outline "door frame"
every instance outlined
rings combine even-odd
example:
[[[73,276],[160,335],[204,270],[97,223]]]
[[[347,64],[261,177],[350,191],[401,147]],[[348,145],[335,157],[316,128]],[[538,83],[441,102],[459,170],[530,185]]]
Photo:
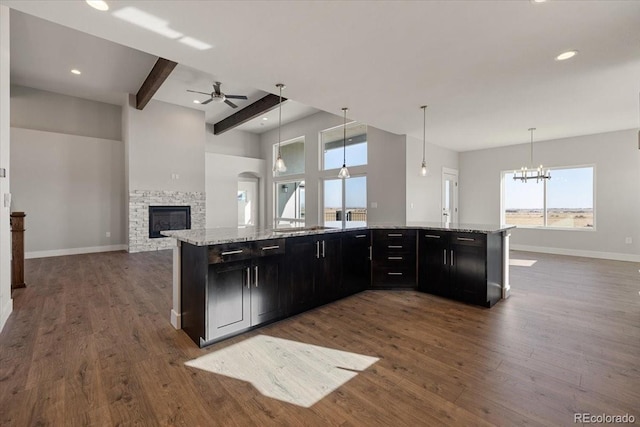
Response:
[[[450,223],[454,223],[454,224],[459,222],[459,202],[458,196],[459,188],[459,170],[450,168],[444,167],[442,168],[441,183],[441,194],[440,205],[441,221],[445,205],[445,184],[447,175],[455,177],[452,197],[453,201],[453,214],[451,217]]]

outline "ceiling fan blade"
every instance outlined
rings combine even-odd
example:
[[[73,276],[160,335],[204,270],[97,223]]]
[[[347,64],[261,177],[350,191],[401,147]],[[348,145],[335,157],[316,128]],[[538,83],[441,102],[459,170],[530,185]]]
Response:
[[[238,106],[232,102],[227,99],[224,102],[228,105],[233,108],[237,108]]]
[[[215,82],[213,85],[215,93],[218,95],[220,95],[221,94],[220,89],[221,82]]]
[[[229,99],[237,99],[246,100],[248,99],[247,96],[235,95],[229,95],[225,94],[226,98]]]
[[[207,95],[209,95],[210,97],[211,93],[207,93],[198,91],[191,90],[187,90],[187,92],[197,93]]]
[[[200,105],[205,105],[213,101],[213,98],[209,98],[209,99],[200,103]]]

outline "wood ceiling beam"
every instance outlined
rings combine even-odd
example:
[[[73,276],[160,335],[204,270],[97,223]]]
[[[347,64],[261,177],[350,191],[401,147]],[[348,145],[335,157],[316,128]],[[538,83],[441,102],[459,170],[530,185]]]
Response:
[[[145,107],[173,70],[176,67],[177,63],[163,58],[158,58],[153,68],[141,86],[136,96],[136,109],[141,110]]]
[[[269,94],[256,101],[248,106],[226,118],[214,124],[214,135],[219,135],[240,125],[275,108],[279,105],[279,95]],[[286,98],[282,98],[283,102],[287,100]]]

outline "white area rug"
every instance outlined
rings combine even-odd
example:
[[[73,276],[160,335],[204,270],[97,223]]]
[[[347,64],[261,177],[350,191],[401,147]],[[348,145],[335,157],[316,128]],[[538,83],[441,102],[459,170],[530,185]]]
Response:
[[[187,362],[188,366],[246,381],[252,383],[263,395],[304,407],[310,407],[380,359],[377,358],[263,335],[259,335],[236,344]]]

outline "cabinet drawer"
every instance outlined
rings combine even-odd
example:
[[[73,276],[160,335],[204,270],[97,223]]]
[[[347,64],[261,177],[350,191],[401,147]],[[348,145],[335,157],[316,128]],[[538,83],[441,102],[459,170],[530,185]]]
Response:
[[[399,285],[414,286],[416,282],[416,275],[415,266],[397,265],[399,266],[388,265],[384,265],[386,266],[374,267],[373,272],[373,284],[378,286],[393,285]]]
[[[253,256],[252,251],[252,243],[242,242],[223,244],[210,246],[208,250],[208,264],[215,264],[249,259]]]
[[[486,235],[481,233],[463,233],[457,232],[452,234],[451,239],[451,243],[456,245],[475,246],[486,246]]]
[[[255,257],[259,257],[276,255],[280,255],[285,253],[285,245],[286,239],[280,239],[262,240],[254,242],[254,246],[253,249]]]
[[[410,230],[402,229],[400,230],[374,230],[373,239],[374,245],[383,246],[403,246],[404,248],[415,247],[416,239],[416,230]]]

